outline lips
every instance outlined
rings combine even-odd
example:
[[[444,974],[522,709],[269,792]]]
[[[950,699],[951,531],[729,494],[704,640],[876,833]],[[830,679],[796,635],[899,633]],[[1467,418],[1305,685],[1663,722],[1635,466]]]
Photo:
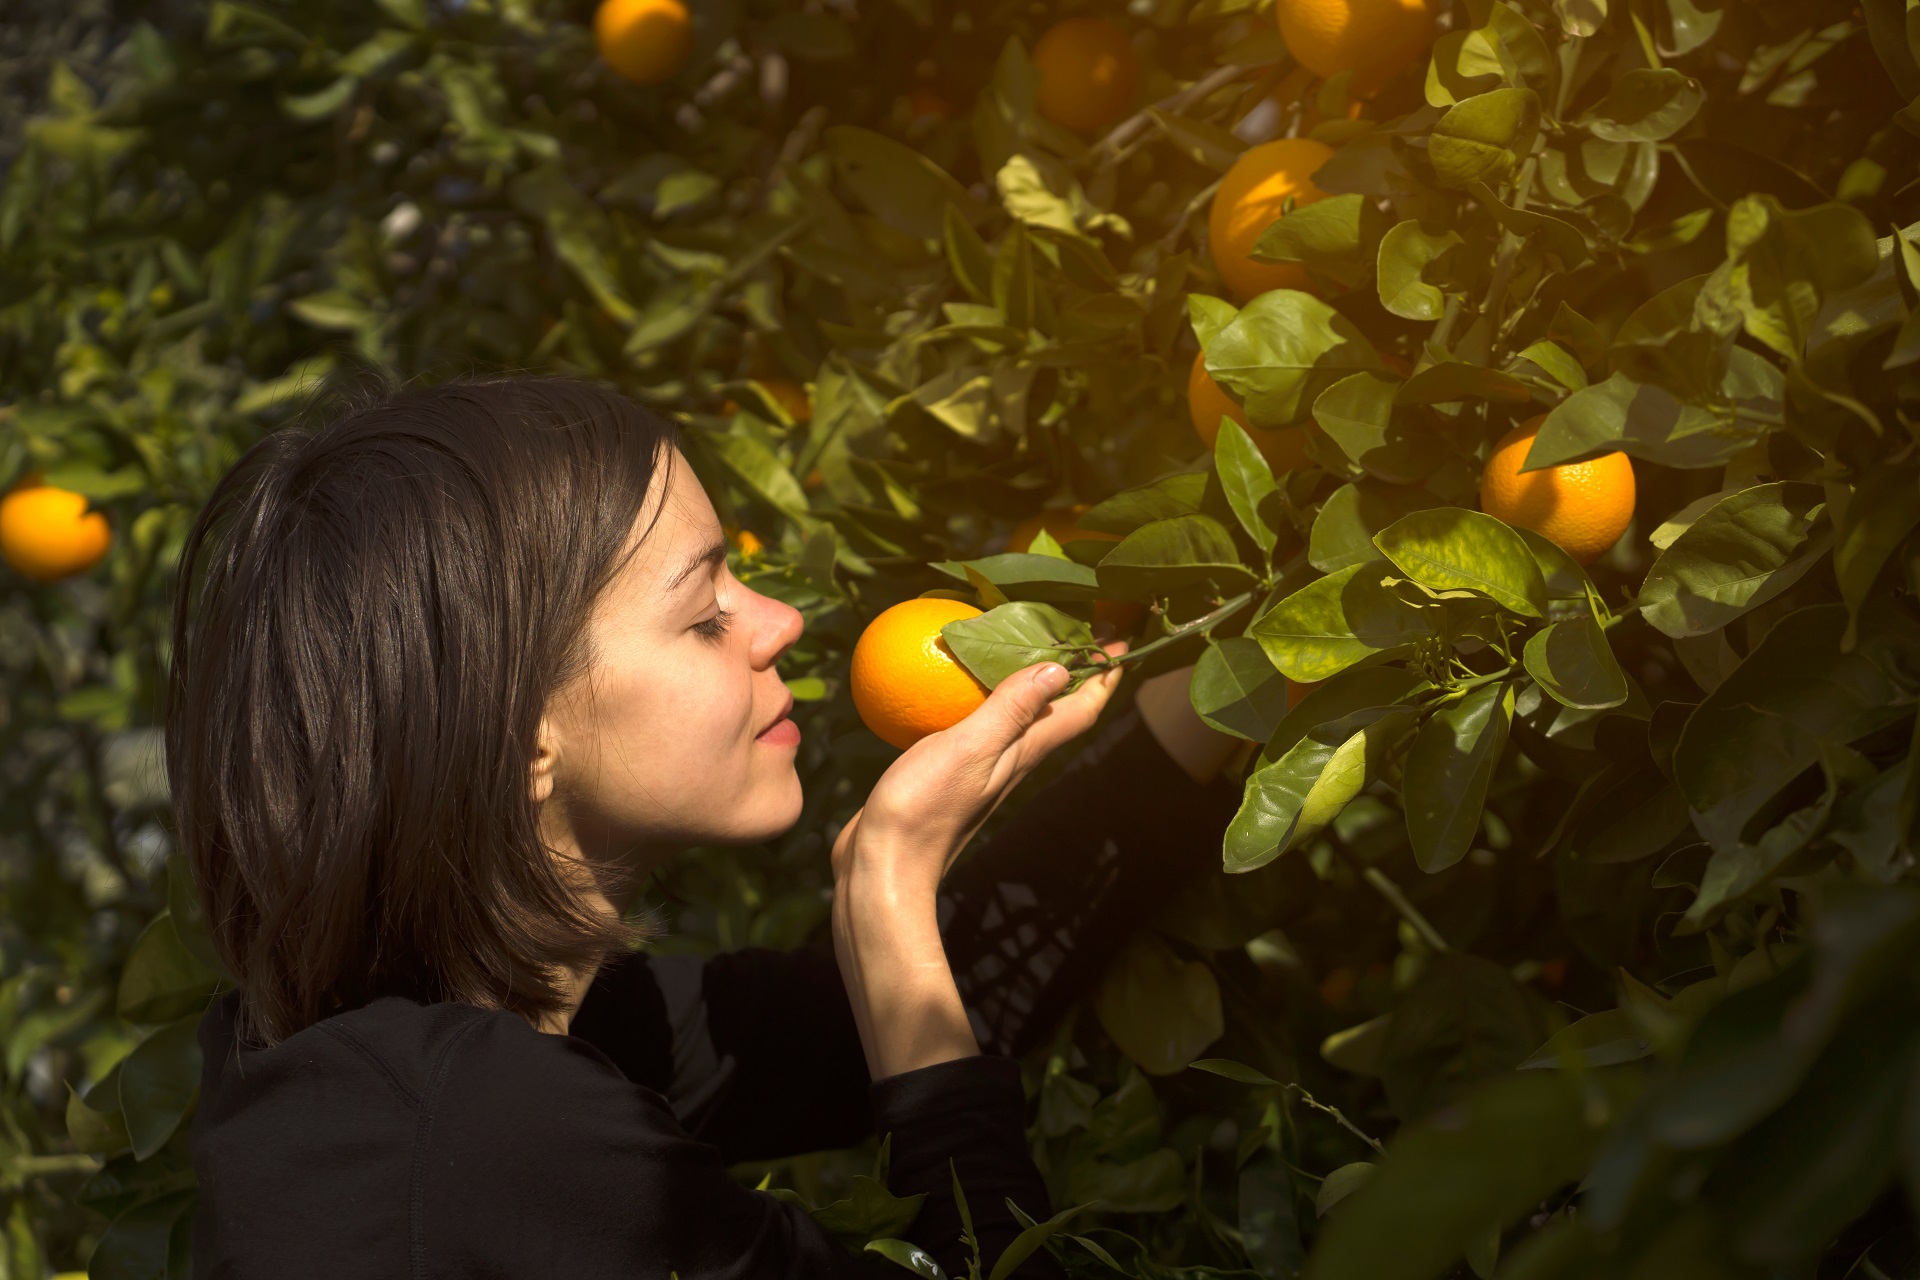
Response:
[[[779,713],[761,730],[757,736],[763,736],[783,721],[789,718],[794,705],[794,697],[788,693]]]

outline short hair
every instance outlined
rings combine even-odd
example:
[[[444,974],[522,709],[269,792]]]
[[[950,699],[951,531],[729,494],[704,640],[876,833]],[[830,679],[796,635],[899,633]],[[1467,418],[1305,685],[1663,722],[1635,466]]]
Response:
[[[218,484],[184,544],[173,622],[165,749],[181,844],[194,870],[213,943],[240,988],[243,1033],[266,1045],[382,995],[479,1004],[539,1017],[563,1007],[560,977],[639,940],[643,931],[588,907],[580,882],[542,842],[529,773],[547,698],[588,666],[587,625],[594,601],[622,562],[652,483],[674,464],[677,430],[658,415],[588,382],[532,377],[488,377],[400,391],[333,393],[321,411],[261,439]]]

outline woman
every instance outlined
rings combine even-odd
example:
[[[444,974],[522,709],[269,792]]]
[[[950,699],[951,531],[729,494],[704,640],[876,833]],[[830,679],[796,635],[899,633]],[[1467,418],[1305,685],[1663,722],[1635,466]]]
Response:
[[[627,919],[632,885],[680,848],[770,840],[799,818],[798,733],[775,661],[800,636],[799,614],[733,579],[717,517],[659,417],[579,382],[495,378],[414,391],[352,408],[324,427],[269,436],[223,479],[187,541],[175,627],[167,753],[181,830],[219,952],[238,984],[203,1021],[204,1079],[192,1137],[202,1196],[192,1238],[197,1275],[299,1277],[871,1275],[892,1265],[844,1250],[801,1209],[739,1184],[726,1165],[891,1135],[891,1190],[926,1197],[907,1236],[964,1273],[952,1176],[958,1174],[989,1264],[1019,1228],[1006,1201],[1043,1218],[1051,1206],[1025,1145],[1018,1064],[978,1047],[1018,1048],[1101,960],[1077,942],[1121,935],[1171,876],[1213,854],[1231,788],[1202,786],[1228,747],[1189,712],[1179,688],[1158,695],[1154,738],[1123,717],[1094,745],[1114,768],[1075,768],[1047,791],[1053,810],[1100,804],[1057,849],[1025,839],[998,838],[947,891],[948,943],[940,934],[941,878],[998,803],[1048,752],[1090,727],[1115,690],[1117,671],[1059,697],[1066,672],[1045,663],[1006,679],[973,717],[902,754],[833,843],[832,957],[747,950],[706,962],[645,956]],[[1126,840],[1174,845],[1131,894],[1112,891]],[[1030,866],[1044,857],[1085,891],[1055,920]],[[1191,811],[1180,821],[1141,808],[1142,774],[1159,797]],[[1057,1273],[1040,1253],[1019,1274]]]

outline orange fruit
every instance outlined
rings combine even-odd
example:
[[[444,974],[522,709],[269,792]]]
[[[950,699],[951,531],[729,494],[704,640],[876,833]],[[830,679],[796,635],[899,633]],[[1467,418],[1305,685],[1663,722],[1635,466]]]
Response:
[[[1631,461],[1625,453],[1616,451],[1586,462],[1574,463],[1523,473],[1519,471],[1546,415],[1539,415],[1521,424],[1497,442],[1482,474],[1480,490],[1482,510],[1510,525],[1527,529],[1557,544],[1582,565],[1590,564],[1611,548],[1631,522],[1636,502],[1636,480]]]
[[[910,121],[940,122],[951,118],[954,114],[951,104],[935,90],[923,86],[913,90],[906,98],[906,111]]]
[[[1079,528],[1075,521],[1091,507],[1085,503],[1067,507],[1051,507],[1017,525],[1009,537],[1007,552],[1026,552],[1042,528],[1063,547],[1071,541],[1086,540],[1119,541],[1121,536],[1112,533]],[[1094,623],[1109,623],[1117,634],[1131,631],[1143,614],[1145,606],[1137,601],[1101,599],[1094,602]]]
[[[1036,104],[1041,116],[1067,129],[1085,133],[1107,128],[1123,117],[1132,103],[1139,79],[1139,67],[1126,33],[1103,19],[1084,17],[1063,20],[1046,31],[1034,45],[1032,60],[1039,77]]]
[[[1210,452],[1215,446],[1222,416],[1229,418],[1247,430],[1275,474],[1306,467],[1311,461],[1306,452],[1306,436],[1302,428],[1272,430],[1251,427],[1243,409],[1228,396],[1206,369],[1203,352],[1196,354],[1190,373],[1188,395],[1191,418],[1196,432]]]
[[[1310,177],[1334,155],[1332,147],[1309,138],[1287,138],[1260,144],[1242,153],[1224,176],[1212,202],[1209,215],[1211,253],[1215,266],[1231,292],[1244,302],[1261,293],[1278,288],[1310,289],[1308,270],[1299,264],[1259,262],[1249,256],[1257,240],[1282,214],[1285,203],[1290,196],[1296,207],[1321,200],[1328,194],[1313,185]]]
[[[980,615],[982,611],[960,601],[942,598],[922,598],[901,602],[880,613],[865,629],[853,650],[850,676],[852,697],[863,722],[883,741],[903,750],[927,735],[951,727],[984,703],[988,691],[958,662],[939,633],[946,623]]]
[[[0,554],[19,574],[37,581],[50,582],[76,575],[92,567],[106,554],[111,542],[111,529],[103,513],[88,510],[87,500],[82,494],[30,480],[0,500]]]
[[[1276,12],[1280,33],[1294,59],[1318,76],[1329,78],[1344,71],[1352,73],[1351,87],[1359,94],[1369,94],[1422,55],[1433,39],[1435,13],[1426,0],[1277,0]]]
[[[765,549],[763,539],[750,530],[743,529],[738,532],[734,539],[736,546],[744,556],[755,556]]]
[[[636,85],[657,85],[671,79],[683,68],[691,47],[692,37],[689,12],[682,0],[602,0],[594,16],[594,35],[600,55],[618,74]]]

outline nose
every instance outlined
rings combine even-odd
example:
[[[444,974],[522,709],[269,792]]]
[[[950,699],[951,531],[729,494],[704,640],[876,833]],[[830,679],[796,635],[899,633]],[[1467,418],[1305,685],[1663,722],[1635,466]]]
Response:
[[[747,589],[752,605],[754,624],[752,644],[755,669],[770,666],[796,643],[803,632],[804,620],[799,611],[786,603]]]

